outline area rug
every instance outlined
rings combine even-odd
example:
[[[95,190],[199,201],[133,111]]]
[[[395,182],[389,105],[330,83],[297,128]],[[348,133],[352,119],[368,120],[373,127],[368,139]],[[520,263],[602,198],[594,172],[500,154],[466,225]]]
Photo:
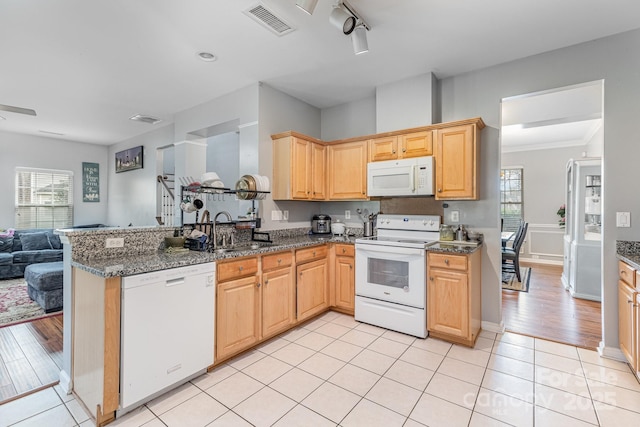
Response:
[[[39,304],[31,299],[27,292],[27,285],[23,277],[18,279],[0,280],[0,327],[8,326],[14,324],[58,314],[61,312],[46,314]]]
[[[515,272],[502,270],[502,289],[512,290],[524,292],[528,292],[529,284],[531,273],[531,268],[527,267],[520,269],[522,282],[518,282]]]

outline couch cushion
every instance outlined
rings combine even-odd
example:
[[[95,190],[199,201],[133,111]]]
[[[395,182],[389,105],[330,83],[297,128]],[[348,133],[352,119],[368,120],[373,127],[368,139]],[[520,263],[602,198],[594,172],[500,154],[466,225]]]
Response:
[[[14,236],[0,236],[0,253],[8,253],[12,252]]]
[[[49,240],[47,233],[43,231],[44,232],[24,233],[20,233],[20,238],[22,245],[22,250],[25,251],[41,250],[48,249],[53,249]]]
[[[21,239],[21,235],[25,234],[38,233],[44,232],[48,234],[53,234],[53,229],[49,228],[34,228],[32,229],[28,229],[14,230],[13,252],[23,250],[22,245]]]
[[[53,231],[47,231],[47,233],[52,249],[62,249],[62,244],[59,235],[53,233]]]
[[[8,253],[0,252],[0,265],[9,265],[13,264],[13,258],[11,253]]]
[[[44,249],[46,250],[26,251],[13,252],[13,263],[17,264],[21,263],[26,264],[49,262],[62,261],[63,257],[63,251],[60,249]]]

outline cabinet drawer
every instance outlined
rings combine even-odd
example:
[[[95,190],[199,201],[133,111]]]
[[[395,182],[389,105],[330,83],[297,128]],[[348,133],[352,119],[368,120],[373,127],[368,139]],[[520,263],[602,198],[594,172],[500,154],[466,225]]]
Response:
[[[427,266],[434,268],[443,268],[459,270],[463,271],[467,270],[467,257],[463,255],[456,255],[436,253],[428,253],[428,261]]]
[[[296,263],[306,262],[312,260],[326,258],[328,252],[326,244],[321,246],[316,246],[304,249],[300,249],[296,251],[295,260],[296,258]]]
[[[220,262],[217,267],[217,276],[218,282],[254,274],[258,272],[258,261],[256,256],[252,258],[247,258],[231,261]]]
[[[633,287],[635,287],[636,283],[636,270],[629,265],[622,261],[619,261],[619,278],[627,283]]]
[[[263,271],[265,271],[280,267],[291,266],[293,259],[292,252],[282,252],[277,254],[264,255],[262,258],[262,267]]]
[[[336,244],[335,247],[335,254],[338,256],[348,256],[353,257],[355,254],[355,249],[354,245],[348,244]]]

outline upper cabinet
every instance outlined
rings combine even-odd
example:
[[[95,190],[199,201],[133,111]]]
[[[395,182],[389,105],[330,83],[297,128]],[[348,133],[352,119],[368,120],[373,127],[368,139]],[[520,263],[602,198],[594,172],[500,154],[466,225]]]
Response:
[[[429,156],[433,154],[433,130],[425,130],[423,131],[414,132],[398,135],[375,138],[369,141],[369,157],[371,162],[387,160],[392,160],[416,157]]]
[[[367,200],[367,163],[427,156],[433,156],[435,167],[435,199],[440,200],[479,200],[477,187],[479,132],[485,125],[481,118],[464,120],[341,140],[333,141],[328,143],[290,131],[272,136],[273,142],[273,174],[272,195],[274,200]]]
[[[440,200],[478,200],[477,182],[478,166],[477,150],[479,141],[478,124],[463,124],[461,125],[437,129],[436,134],[435,155],[435,199]]]
[[[273,178],[272,195],[274,200],[324,200],[326,196],[326,149],[325,145],[309,137],[305,137],[291,132],[273,136]]]
[[[327,147],[328,151],[327,172],[329,184],[329,200],[349,200],[366,199],[367,177],[367,140],[331,145]]]

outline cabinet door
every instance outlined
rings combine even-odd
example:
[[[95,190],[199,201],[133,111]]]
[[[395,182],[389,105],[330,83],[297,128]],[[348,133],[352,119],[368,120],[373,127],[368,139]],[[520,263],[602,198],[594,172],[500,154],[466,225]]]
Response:
[[[336,256],[335,271],[335,306],[341,308],[350,312],[354,312],[355,294],[355,280],[354,257]]]
[[[407,158],[429,156],[433,154],[433,131],[423,131],[419,132],[416,132],[400,136],[400,151],[399,155],[403,158]]]
[[[428,299],[427,322],[428,330],[438,332],[465,339],[469,339],[469,299],[467,273],[436,269],[430,269],[429,273],[427,293]]]
[[[466,199],[477,200],[476,175],[477,171],[476,164],[477,163],[475,125],[462,125],[438,130],[435,153],[436,173],[436,191],[435,198],[439,200]]]
[[[259,283],[256,275],[217,284],[216,305],[216,359],[220,359],[250,347],[260,339],[260,296]]]
[[[633,364],[636,357],[634,345],[634,335],[638,332],[635,330],[634,317],[634,306],[635,290],[626,284],[622,280],[618,280],[618,302],[619,324],[619,344],[621,350],[629,362]]]
[[[329,198],[331,200],[336,200],[347,199],[351,200],[358,199],[366,199],[366,178],[367,148],[367,141],[356,141],[358,142],[345,143],[333,145],[328,147],[328,156]]]
[[[369,158],[371,162],[387,160],[394,160],[398,158],[398,136],[391,136],[387,137],[376,138],[369,141]]]
[[[326,147],[319,144],[311,143],[311,172],[310,183],[311,191],[310,198],[316,200],[324,200],[326,197],[326,176],[325,172],[326,166]]]
[[[297,320],[301,321],[323,311],[329,306],[328,283],[328,271],[326,258],[322,260],[314,261],[303,264],[297,266]]]
[[[634,330],[635,344],[635,358],[634,369],[636,377],[640,379],[640,293],[636,293],[636,300],[634,306],[634,314],[635,326]]]
[[[267,272],[262,275],[262,333],[264,339],[286,329],[294,322],[294,293],[292,272],[291,268],[283,268]]]
[[[312,143],[308,141],[294,137],[292,138],[291,171],[291,195],[292,199],[307,199],[310,197],[311,167],[311,147]]]

